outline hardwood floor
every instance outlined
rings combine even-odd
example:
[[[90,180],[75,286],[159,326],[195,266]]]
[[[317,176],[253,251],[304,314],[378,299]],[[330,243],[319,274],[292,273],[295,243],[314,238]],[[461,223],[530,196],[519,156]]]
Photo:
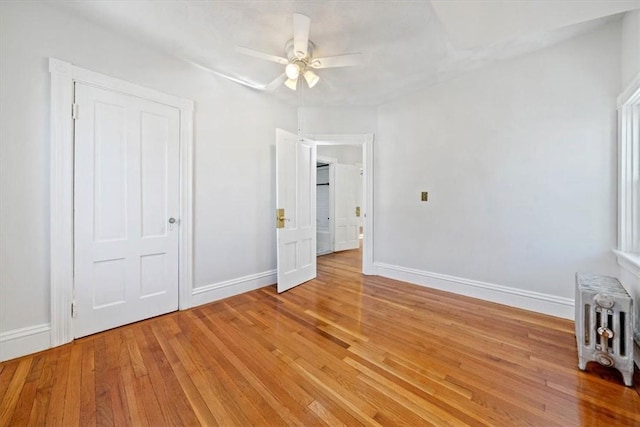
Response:
[[[204,425],[208,426],[423,425],[567,426],[640,425],[640,395],[632,388],[624,387],[617,371],[591,366],[587,373],[578,370],[572,322],[381,278],[361,276],[359,250],[319,257],[318,278],[279,296],[272,286],[186,311],[174,313],[80,339],[71,344],[0,364],[0,426],[45,425],[83,426],[98,425]],[[635,382],[640,385],[640,376],[636,371]]]

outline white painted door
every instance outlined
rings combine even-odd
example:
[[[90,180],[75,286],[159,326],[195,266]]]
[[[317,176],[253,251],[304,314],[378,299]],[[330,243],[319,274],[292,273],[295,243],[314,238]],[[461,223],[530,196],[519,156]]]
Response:
[[[359,226],[360,222],[357,214],[358,204],[358,182],[360,178],[360,167],[353,165],[335,164],[335,246],[334,250],[339,251],[351,249],[355,249],[359,247]]]
[[[296,135],[277,128],[276,133],[276,199],[277,209],[285,209],[279,222],[276,217],[276,223],[280,222],[281,229],[277,227],[277,292],[282,292],[316,277],[316,146],[314,141],[300,140]]]
[[[75,122],[75,141],[74,286],[76,314],[73,325],[75,338],[176,310],[178,306],[179,168],[179,110],[159,103],[78,83],[75,87],[75,101],[77,105],[77,118]]]

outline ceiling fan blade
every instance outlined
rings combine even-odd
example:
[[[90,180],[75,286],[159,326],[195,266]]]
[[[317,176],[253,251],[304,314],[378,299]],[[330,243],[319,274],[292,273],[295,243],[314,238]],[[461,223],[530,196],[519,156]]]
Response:
[[[236,50],[240,53],[262,59],[278,63],[285,65],[290,62],[285,58],[277,56],[240,46],[236,46]]]
[[[267,85],[260,84],[245,80],[222,73],[200,64],[192,61],[187,61],[196,67],[220,77],[250,88],[255,90],[262,91],[271,91],[277,88],[286,78],[286,74],[282,74]]]
[[[299,58],[303,58],[307,56],[309,39],[310,25],[310,18],[304,15],[295,13],[293,14],[294,54]]]
[[[270,91],[274,90],[281,85],[282,85],[287,78],[286,73],[283,73],[271,82],[265,86],[265,91]]]
[[[315,69],[330,68],[342,67],[360,65],[363,61],[363,57],[362,53],[353,53],[349,54],[319,58],[314,58],[309,65]]]

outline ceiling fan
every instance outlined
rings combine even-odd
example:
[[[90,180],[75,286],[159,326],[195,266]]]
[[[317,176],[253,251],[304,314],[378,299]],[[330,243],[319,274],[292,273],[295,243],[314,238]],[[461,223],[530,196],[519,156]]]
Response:
[[[320,78],[312,69],[319,69],[352,66],[362,64],[362,53],[354,53],[318,58],[313,57],[315,44],[309,40],[310,24],[310,18],[301,14],[293,13],[293,38],[286,42],[285,47],[286,57],[274,55],[239,46],[235,47],[238,52],[251,56],[275,62],[286,66],[284,72],[265,87],[266,90],[272,90],[283,84],[292,90],[296,90],[301,76],[302,76],[310,88],[314,87],[318,82]]]

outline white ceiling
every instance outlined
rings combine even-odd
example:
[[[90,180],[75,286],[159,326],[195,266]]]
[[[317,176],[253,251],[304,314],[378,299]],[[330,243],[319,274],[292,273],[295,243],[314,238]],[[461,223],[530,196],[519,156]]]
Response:
[[[180,58],[226,75],[261,85],[269,82],[283,72],[283,66],[237,53],[234,46],[240,45],[284,57],[284,44],[292,36],[292,13],[297,12],[311,17],[310,39],[316,44],[316,57],[358,52],[365,53],[365,63],[357,67],[317,70],[322,80],[316,87],[304,91],[304,105],[377,105],[439,81],[451,78],[491,62],[533,51],[588,31],[620,16],[616,14],[640,7],[640,0],[589,0],[519,1],[481,0],[433,1],[405,0],[279,1],[271,0],[249,1],[64,1],[54,3],[111,29]],[[264,95],[297,103],[298,95],[283,86]]]

